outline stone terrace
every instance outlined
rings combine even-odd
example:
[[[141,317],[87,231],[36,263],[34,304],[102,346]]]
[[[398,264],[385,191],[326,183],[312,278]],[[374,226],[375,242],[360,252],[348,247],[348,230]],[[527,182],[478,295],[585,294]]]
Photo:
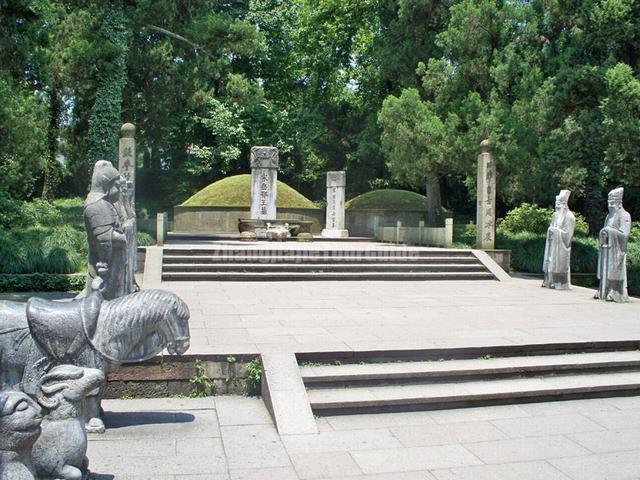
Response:
[[[515,279],[506,282],[488,281],[431,281],[299,282],[163,282],[161,287],[179,294],[191,308],[192,341],[191,354],[233,354],[289,351],[299,353],[304,352],[415,349],[544,343],[640,339],[640,304],[637,300],[623,305],[600,302],[592,299],[593,290],[577,287],[567,292],[541,289],[539,280]]]

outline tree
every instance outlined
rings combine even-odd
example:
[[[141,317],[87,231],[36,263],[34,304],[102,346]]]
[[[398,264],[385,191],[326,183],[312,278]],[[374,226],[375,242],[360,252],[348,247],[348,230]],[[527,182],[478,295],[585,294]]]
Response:
[[[405,89],[399,97],[389,96],[384,102],[378,118],[382,131],[381,141],[388,163],[389,168],[399,181],[405,182],[416,188],[426,186],[428,202],[427,223],[432,226],[444,226],[440,188],[440,177],[446,173],[450,151],[446,125],[437,115],[432,104],[421,100],[419,93],[416,89]]]

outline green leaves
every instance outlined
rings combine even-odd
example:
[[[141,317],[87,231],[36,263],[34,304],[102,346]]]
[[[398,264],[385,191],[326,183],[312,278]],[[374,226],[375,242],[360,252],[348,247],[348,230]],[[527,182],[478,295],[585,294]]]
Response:
[[[389,170],[401,181],[408,183],[417,188],[423,188],[427,178],[439,175],[447,165],[448,154],[450,147],[444,124],[434,111],[432,103],[421,101],[419,93],[416,89],[405,89],[399,97],[389,96],[384,102],[378,118],[378,122],[382,128],[381,142],[388,161]]]

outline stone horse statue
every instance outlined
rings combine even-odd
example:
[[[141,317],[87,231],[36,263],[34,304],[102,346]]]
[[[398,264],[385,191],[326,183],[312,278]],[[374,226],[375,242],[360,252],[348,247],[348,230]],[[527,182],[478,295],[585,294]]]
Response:
[[[53,302],[33,297],[26,303],[0,301],[0,390],[20,390],[33,397],[37,394],[37,390],[40,379],[55,366],[66,364],[99,369],[106,374],[113,365],[140,362],[152,358],[166,349],[171,354],[182,354],[188,349],[190,340],[189,323],[190,314],[187,305],[173,293],[161,290],[149,290],[133,293],[110,301],[104,300],[101,291],[102,280],[99,276],[94,282],[95,287],[87,297],[67,302]],[[88,431],[99,432],[105,430],[100,415],[101,393],[87,407]]]

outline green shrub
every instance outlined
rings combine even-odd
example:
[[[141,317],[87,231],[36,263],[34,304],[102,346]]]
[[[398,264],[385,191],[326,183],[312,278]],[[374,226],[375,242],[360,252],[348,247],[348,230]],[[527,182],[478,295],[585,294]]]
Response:
[[[7,229],[17,225],[22,225],[22,202],[13,199],[4,189],[0,189],[0,229],[3,228]]]
[[[510,234],[499,233],[497,239],[497,247],[512,250],[511,263],[512,269],[519,272],[536,273],[541,273],[546,239],[545,235],[526,233]],[[571,263],[572,273],[594,273],[597,267],[598,243],[595,238],[573,238]]]
[[[476,242],[476,235],[477,229],[475,224],[454,224],[453,240],[455,248],[475,248]]]
[[[23,203],[23,225],[32,227],[35,226],[51,226],[60,225],[62,221],[62,215],[55,205],[45,200],[39,199]]]
[[[156,242],[154,238],[149,234],[145,232],[139,231],[137,233],[137,242],[139,246],[148,246],[155,245]]]
[[[84,232],[69,225],[64,225],[55,227],[36,227],[24,229],[0,230],[0,273],[14,273],[18,274],[31,273],[74,273],[84,271],[87,255],[87,240]]]
[[[35,274],[0,274],[0,291],[5,292],[38,292],[61,291],[70,292],[81,291],[85,286],[86,276],[82,274],[65,275],[61,274],[33,273]]]
[[[84,204],[84,200],[78,196],[73,198],[59,199],[54,200],[53,203],[58,210],[62,218],[61,219],[62,223],[71,224],[76,226],[79,228],[84,228],[84,220],[83,216]]]
[[[546,234],[548,228],[554,211],[552,208],[545,208],[532,204],[524,203],[508,212],[504,219],[499,221],[497,229],[498,233],[509,234],[516,234],[525,232],[537,234]],[[588,225],[583,215],[574,212],[576,220],[575,236],[587,236],[588,232]]]
[[[261,394],[261,382],[263,371],[263,367],[261,363],[261,359],[258,357],[256,357],[247,364],[245,368],[246,382],[246,391],[247,395],[252,396],[257,396]]]
[[[630,241],[633,242],[639,242],[640,244],[640,221],[639,221],[632,222],[632,224],[630,237]]]

